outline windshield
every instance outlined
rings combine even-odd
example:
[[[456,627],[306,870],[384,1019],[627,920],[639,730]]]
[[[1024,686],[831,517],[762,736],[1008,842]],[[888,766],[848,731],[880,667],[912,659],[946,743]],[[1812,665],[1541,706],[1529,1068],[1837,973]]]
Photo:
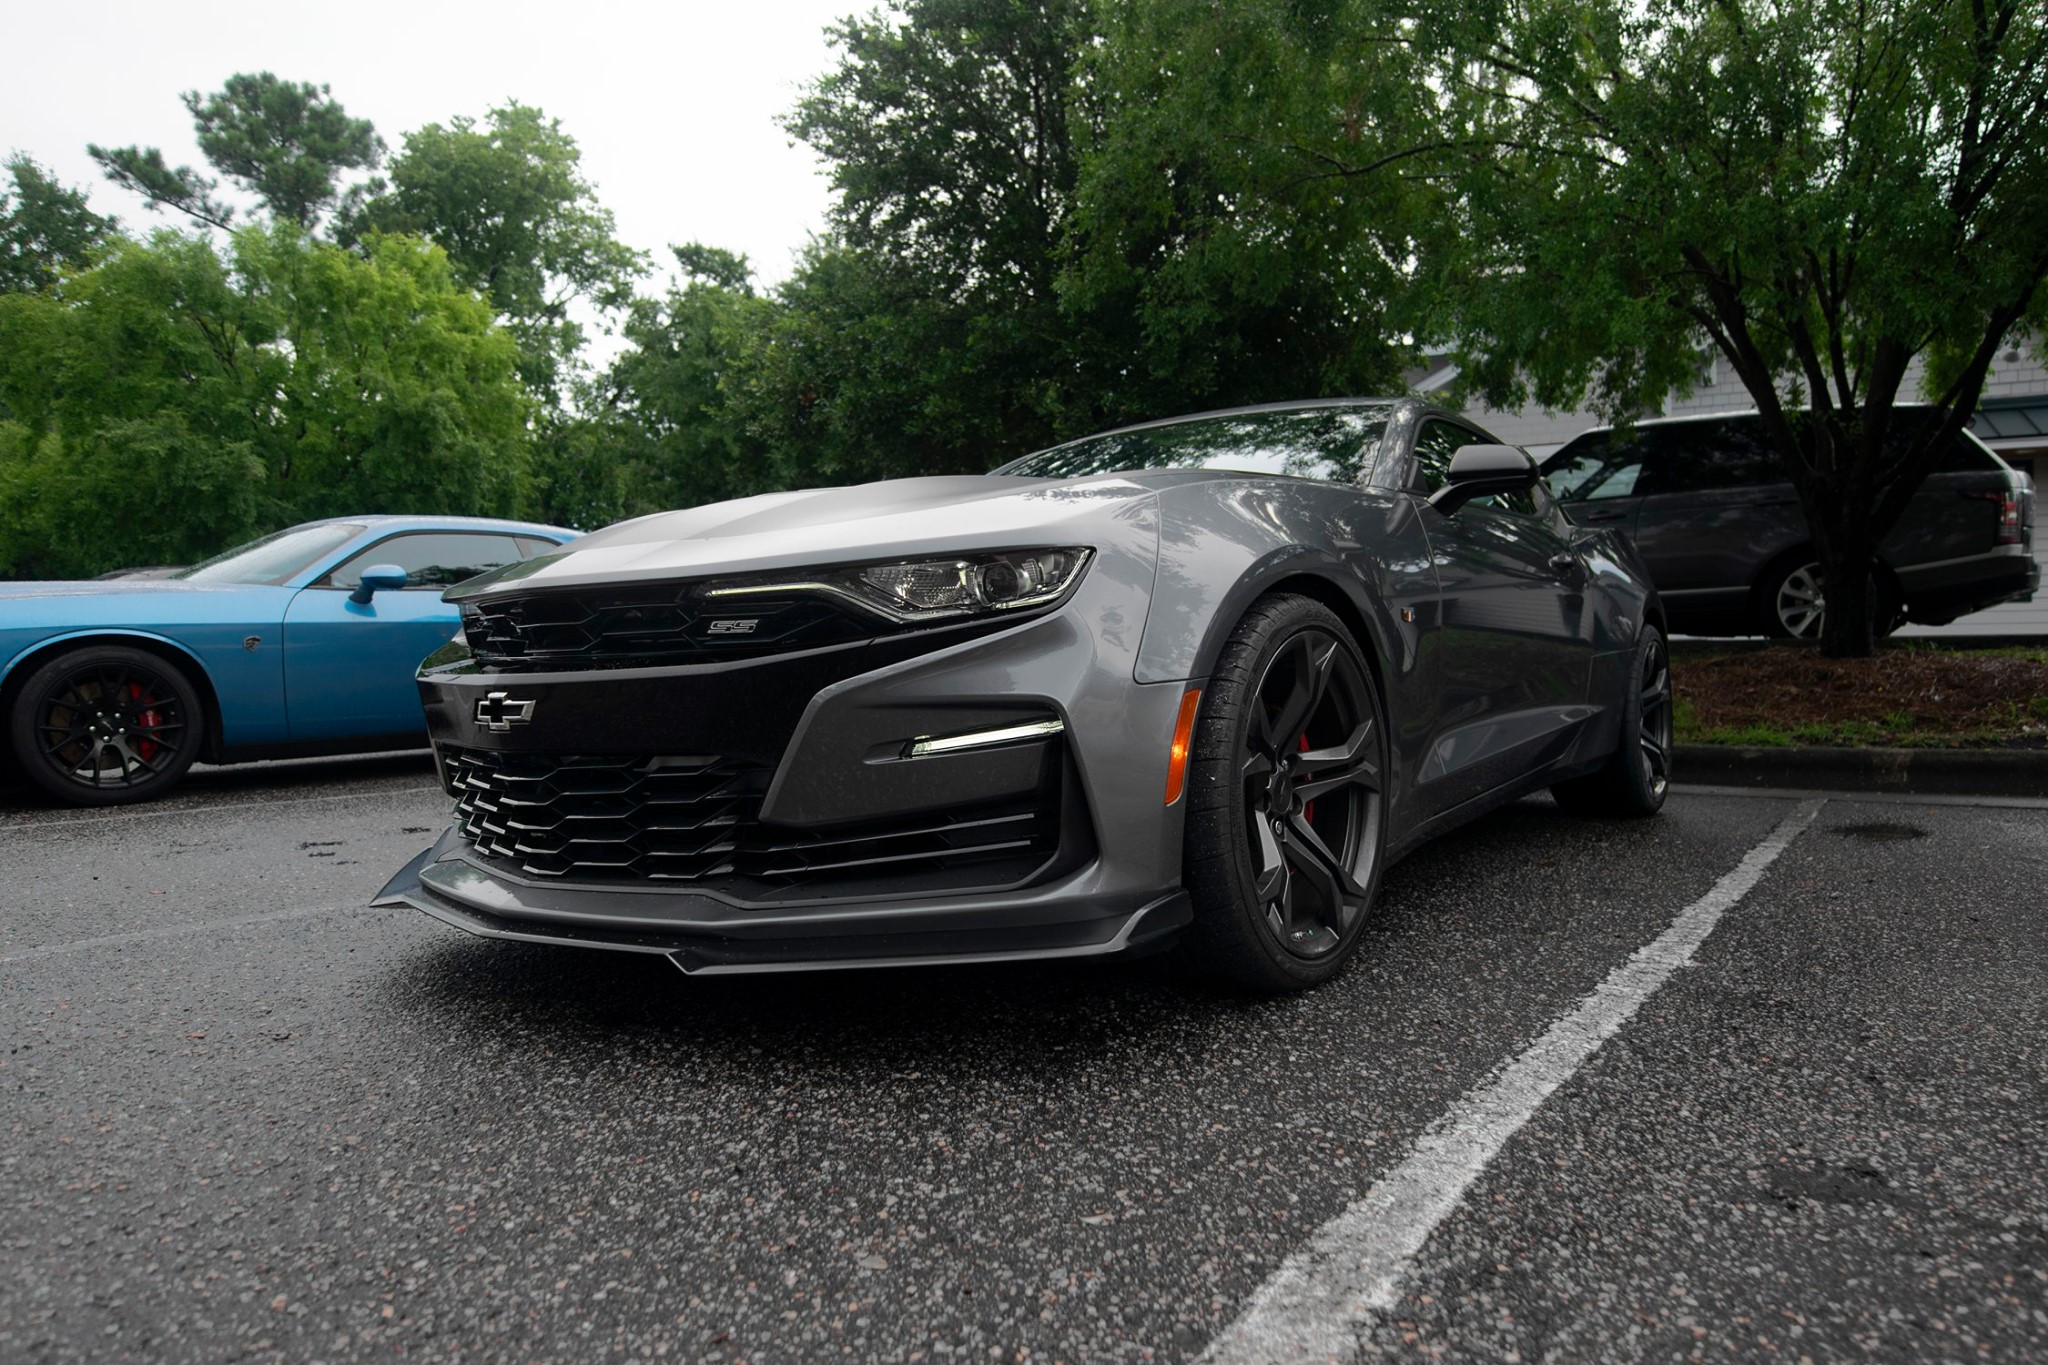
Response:
[[[280,585],[359,535],[365,528],[359,524],[327,523],[300,526],[276,532],[215,556],[173,576],[188,581],[256,585]]]
[[[996,471],[1009,476],[1066,479],[1106,473],[1154,469],[1214,469],[1355,484],[1376,458],[1392,405],[1350,405],[1341,407],[1237,413],[1091,437],[1026,457]]]

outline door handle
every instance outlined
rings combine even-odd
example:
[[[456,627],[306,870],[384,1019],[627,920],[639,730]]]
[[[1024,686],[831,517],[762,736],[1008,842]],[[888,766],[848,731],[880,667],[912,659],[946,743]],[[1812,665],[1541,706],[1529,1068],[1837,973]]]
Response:
[[[1604,509],[1582,513],[1578,519],[1583,524],[1614,522],[1625,520],[1628,515],[1627,511],[1619,509]]]

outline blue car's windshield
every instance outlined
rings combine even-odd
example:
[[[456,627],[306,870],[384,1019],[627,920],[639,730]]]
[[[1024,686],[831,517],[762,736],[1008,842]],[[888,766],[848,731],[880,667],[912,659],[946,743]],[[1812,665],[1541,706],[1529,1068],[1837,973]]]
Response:
[[[327,523],[299,526],[274,533],[212,557],[175,575],[178,580],[255,585],[280,585],[360,534],[366,528],[359,524]]]
[[[1391,411],[1390,405],[1361,404],[1321,408],[1234,413],[1094,436],[1025,457],[996,472],[1017,477],[1068,479],[1106,473],[1153,469],[1213,469],[1355,483],[1374,461]]]

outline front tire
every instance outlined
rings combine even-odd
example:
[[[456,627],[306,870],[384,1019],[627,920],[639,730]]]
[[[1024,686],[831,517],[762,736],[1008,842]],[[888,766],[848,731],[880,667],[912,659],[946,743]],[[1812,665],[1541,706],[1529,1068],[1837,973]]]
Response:
[[[1184,880],[1195,909],[1186,949],[1200,968],[1241,988],[1271,995],[1313,987],[1336,976],[1355,949],[1377,888],[1385,849],[1387,744],[1383,707],[1370,669],[1344,624],[1327,608],[1309,598],[1276,593],[1257,602],[1227,643],[1201,704],[1189,775]]]
[[[44,792],[71,805],[106,806],[155,799],[177,783],[196,758],[205,737],[205,716],[197,688],[182,670],[156,654],[122,646],[92,646],[67,652],[40,666],[27,678],[8,718],[10,744],[23,775]]]
[[[1623,699],[1619,745],[1605,766],[1592,774],[1555,785],[1551,792],[1560,807],[1576,815],[1642,817],[1656,814],[1665,803],[1670,779],[1673,743],[1673,700],[1668,649],[1663,634],[1655,626],[1645,626],[1639,636],[1628,688]]]

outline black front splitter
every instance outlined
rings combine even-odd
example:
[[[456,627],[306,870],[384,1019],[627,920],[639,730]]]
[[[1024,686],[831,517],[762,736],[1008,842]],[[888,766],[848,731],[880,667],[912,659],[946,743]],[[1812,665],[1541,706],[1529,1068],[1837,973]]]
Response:
[[[1003,922],[971,927],[916,929],[878,928],[845,906],[832,916],[844,930],[748,935],[572,923],[560,917],[543,920],[496,914],[456,900],[427,883],[421,874],[444,855],[443,843],[422,851],[395,875],[371,903],[378,906],[406,905],[472,934],[493,939],[665,955],[688,975],[716,975],[1142,955],[1170,944],[1193,918],[1186,892],[1173,890],[1127,912],[1023,923],[1015,910],[990,916]]]

